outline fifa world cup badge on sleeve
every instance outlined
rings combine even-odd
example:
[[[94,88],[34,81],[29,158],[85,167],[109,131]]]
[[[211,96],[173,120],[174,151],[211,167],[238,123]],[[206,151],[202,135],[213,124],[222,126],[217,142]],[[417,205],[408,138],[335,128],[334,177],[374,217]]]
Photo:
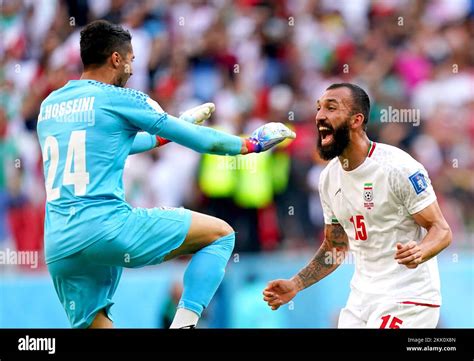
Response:
[[[373,198],[373,183],[364,183],[364,189],[363,193],[364,203],[364,207],[368,209],[369,210],[373,208],[374,207]]]
[[[409,179],[411,182],[414,188],[417,195],[424,191],[428,186],[427,185],[426,179],[421,171],[417,171],[417,172],[410,176]]]

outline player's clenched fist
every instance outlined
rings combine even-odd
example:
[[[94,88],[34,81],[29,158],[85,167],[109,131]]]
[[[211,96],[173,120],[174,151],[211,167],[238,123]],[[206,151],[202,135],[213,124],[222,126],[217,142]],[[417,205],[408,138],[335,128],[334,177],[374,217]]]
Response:
[[[299,289],[295,281],[289,280],[280,279],[269,282],[267,286],[263,292],[263,300],[268,303],[272,310],[277,310],[280,306],[289,302],[298,293]]]
[[[422,251],[419,245],[415,241],[411,241],[404,245],[400,243],[396,243],[397,250],[395,255],[395,259],[400,264],[404,265],[409,268],[416,268],[422,261]]]

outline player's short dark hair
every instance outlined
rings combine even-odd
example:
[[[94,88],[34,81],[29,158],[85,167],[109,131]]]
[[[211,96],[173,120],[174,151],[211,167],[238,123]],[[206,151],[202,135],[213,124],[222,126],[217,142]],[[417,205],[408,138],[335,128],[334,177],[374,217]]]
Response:
[[[336,89],[338,88],[345,87],[350,89],[352,97],[352,114],[362,113],[364,117],[364,131],[367,127],[367,124],[369,120],[370,106],[370,100],[368,94],[360,87],[354,84],[350,83],[336,83],[329,86],[326,90]]]
[[[114,52],[117,52],[125,57],[125,56],[131,49],[131,35],[128,30],[123,29],[122,26],[114,24],[104,20],[97,20],[90,23],[81,30],[80,37],[80,54],[84,68],[94,65],[99,66],[104,64],[109,56]]]

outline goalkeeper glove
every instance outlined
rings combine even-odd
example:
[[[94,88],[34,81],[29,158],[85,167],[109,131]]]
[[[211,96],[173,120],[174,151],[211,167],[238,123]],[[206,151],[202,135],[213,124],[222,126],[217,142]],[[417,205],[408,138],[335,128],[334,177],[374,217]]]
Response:
[[[249,138],[245,139],[245,143],[249,153],[253,152],[258,153],[269,149],[278,144],[287,138],[292,139],[296,139],[296,133],[291,130],[281,123],[272,122],[263,125],[254,131]]]
[[[200,125],[206,120],[210,117],[215,110],[215,103],[206,103],[201,105],[200,105],[190,109],[184,112],[179,118],[185,121],[193,124]],[[160,136],[156,136],[157,143],[156,148],[166,144],[171,141]]]
[[[215,110],[215,106],[214,103],[207,103],[200,105],[186,111],[179,118],[186,121],[197,125],[201,125],[204,121],[208,119]]]

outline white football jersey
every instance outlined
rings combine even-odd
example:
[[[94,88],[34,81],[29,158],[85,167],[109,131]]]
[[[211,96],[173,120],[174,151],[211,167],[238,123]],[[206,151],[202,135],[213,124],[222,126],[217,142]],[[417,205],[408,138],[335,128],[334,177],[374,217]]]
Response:
[[[337,157],[331,160],[321,174],[319,188],[325,223],[329,224],[340,223],[348,236],[350,248],[349,257],[353,257],[355,265],[355,272],[351,282],[351,288],[354,294],[363,295],[362,303],[381,302],[412,302],[441,305],[440,284],[436,256],[412,270],[394,260],[397,242],[404,244],[412,240],[420,242],[426,233],[425,229],[415,223],[412,215],[424,209],[437,199],[425,168],[407,153],[393,146],[372,142],[368,155],[364,162],[354,170],[346,171]]]

